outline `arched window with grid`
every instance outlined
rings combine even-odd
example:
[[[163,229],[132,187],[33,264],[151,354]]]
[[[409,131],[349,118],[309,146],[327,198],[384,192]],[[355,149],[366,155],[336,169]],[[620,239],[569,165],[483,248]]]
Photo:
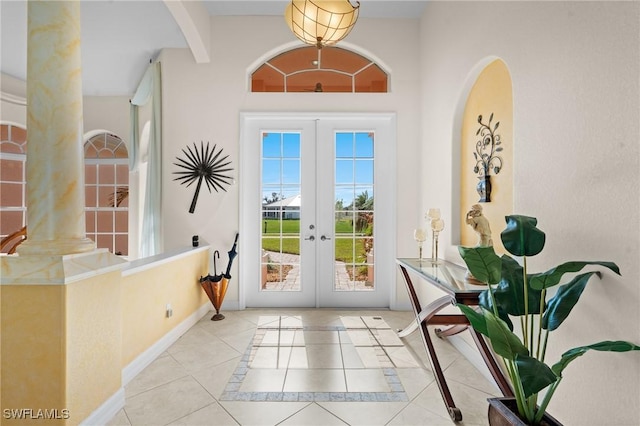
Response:
[[[85,158],[85,177],[86,221],[87,237],[94,240],[98,248],[106,248],[116,255],[128,256],[129,181],[128,152],[125,144],[122,139],[115,135],[107,132],[101,132],[89,137],[84,146]]]
[[[26,224],[26,194],[25,190],[26,184],[25,166],[27,147],[27,132],[25,128],[14,124],[0,124],[0,191],[1,195],[0,200],[0,236],[2,240],[15,233],[16,237],[6,241],[8,245],[3,245],[2,252],[7,253],[24,237],[19,233]]]

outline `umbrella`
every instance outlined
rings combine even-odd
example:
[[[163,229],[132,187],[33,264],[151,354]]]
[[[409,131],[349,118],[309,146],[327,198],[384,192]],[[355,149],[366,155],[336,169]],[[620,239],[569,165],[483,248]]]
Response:
[[[219,253],[216,249],[214,253],[214,275],[207,275],[207,277],[201,278],[200,282],[205,292],[216,310],[216,314],[210,320],[216,321],[224,319],[224,315],[220,314],[219,311],[228,287],[229,280],[231,279],[230,272],[233,260],[237,255],[236,248],[239,234],[237,232],[232,249],[228,252],[229,260],[226,272],[225,274],[217,275],[215,260],[216,252],[219,259]]]

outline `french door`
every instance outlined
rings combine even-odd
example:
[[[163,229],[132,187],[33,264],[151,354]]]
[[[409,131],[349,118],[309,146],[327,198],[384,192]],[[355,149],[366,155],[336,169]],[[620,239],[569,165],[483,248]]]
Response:
[[[241,199],[240,237],[243,255],[240,264],[241,306],[252,307],[389,307],[395,273],[394,197],[395,179],[395,117],[389,114],[343,115],[299,114],[247,114],[242,114],[241,159],[240,179]]]

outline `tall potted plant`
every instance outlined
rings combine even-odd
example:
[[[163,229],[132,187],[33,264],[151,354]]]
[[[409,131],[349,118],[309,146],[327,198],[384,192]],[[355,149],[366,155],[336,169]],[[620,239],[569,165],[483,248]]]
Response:
[[[545,246],[545,233],[537,228],[537,219],[533,217],[515,215],[506,217],[507,227],[501,234],[503,245],[510,254],[521,257],[520,263],[509,255],[497,256],[492,247],[460,247],[459,251],[471,274],[477,279],[488,284],[488,288],[480,296],[480,310],[463,305],[458,305],[475,329],[488,338],[495,353],[502,358],[513,387],[518,414],[525,424],[539,425],[551,399],[562,380],[564,370],[570,362],[591,350],[621,352],[640,350],[640,346],[624,341],[604,341],[567,350],[555,364],[549,366],[545,361],[550,334],[562,324],[578,301],[587,283],[594,274],[601,278],[601,271],[591,271],[575,275],[588,265],[606,268],[620,275],[619,267],[614,262],[590,261],[572,261],[563,263],[545,272],[539,273],[529,273],[527,269],[527,258],[539,254]],[[519,317],[519,334],[515,334],[511,317]],[[546,293],[548,289],[558,285],[557,291],[551,296]],[[572,274],[566,283],[560,284],[566,274]]]

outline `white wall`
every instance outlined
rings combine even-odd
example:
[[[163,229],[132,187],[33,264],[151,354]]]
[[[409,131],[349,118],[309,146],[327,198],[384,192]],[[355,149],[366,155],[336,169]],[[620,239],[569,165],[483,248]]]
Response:
[[[26,83],[22,81],[6,74],[0,74],[0,90],[2,94],[0,97],[0,120],[4,122],[11,122],[26,127]]]
[[[120,137],[128,144],[129,134],[129,99],[125,97],[93,97],[83,97],[83,128],[85,133],[94,130],[106,130],[115,134]],[[4,74],[0,74],[0,89],[4,94],[8,95],[7,99],[3,98],[0,102],[0,120],[14,122],[26,127],[26,82]],[[20,105],[7,100],[12,99],[21,100]]]
[[[91,96],[83,98],[83,124],[85,133],[92,130],[106,130],[118,136],[125,141],[128,147],[130,137],[129,112],[129,97],[124,97]]]
[[[459,192],[452,174],[452,155],[458,143],[453,125],[461,94],[475,66],[490,57],[501,57],[510,69],[513,82],[514,112],[514,140],[502,142],[514,144],[514,213],[535,216],[548,239],[543,253],[529,262],[530,272],[542,271],[568,260],[612,260],[620,266],[622,278],[607,272],[602,280],[591,280],[579,303],[561,329],[553,333],[547,358],[552,364],[565,349],[602,340],[629,340],[640,344],[640,267],[640,163],[639,159],[640,73],[640,4],[636,2],[430,2],[421,20],[422,144],[423,209],[440,205],[448,223],[459,223],[452,210]],[[562,423],[579,425],[640,425],[640,356],[638,352],[621,354],[588,353],[566,369],[564,378],[549,409]],[[451,226],[442,238],[448,258],[458,260]],[[502,230],[505,224],[493,224],[494,234]]]
[[[163,208],[166,249],[190,242],[192,234],[197,234],[222,253],[218,270],[227,263],[226,251],[230,249],[238,227],[238,185],[229,187],[227,193],[210,193],[202,187],[194,215],[188,213],[195,185],[188,188],[173,181],[176,156],[182,157],[181,149],[200,141],[219,144],[232,161],[236,178],[240,177],[237,170],[239,162],[239,115],[240,111],[351,112],[397,112],[397,184],[397,215],[398,255],[409,256],[416,248],[411,235],[419,217],[417,178],[415,171],[418,166],[418,143],[421,118],[419,111],[419,74],[418,45],[419,25],[417,20],[361,20],[342,45],[379,61],[391,73],[391,94],[293,93],[250,93],[248,87],[250,70],[279,51],[299,45],[280,17],[217,17],[212,19],[212,63],[196,65],[189,50],[181,49],[166,49],[160,56],[163,78],[164,155]],[[232,282],[224,302],[230,306],[238,302],[238,279]],[[406,300],[405,289],[400,287],[398,293],[400,300]],[[237,279],[237,263],[231,274]],[[242,250],[240,246],[238,260],[242,262]]]

